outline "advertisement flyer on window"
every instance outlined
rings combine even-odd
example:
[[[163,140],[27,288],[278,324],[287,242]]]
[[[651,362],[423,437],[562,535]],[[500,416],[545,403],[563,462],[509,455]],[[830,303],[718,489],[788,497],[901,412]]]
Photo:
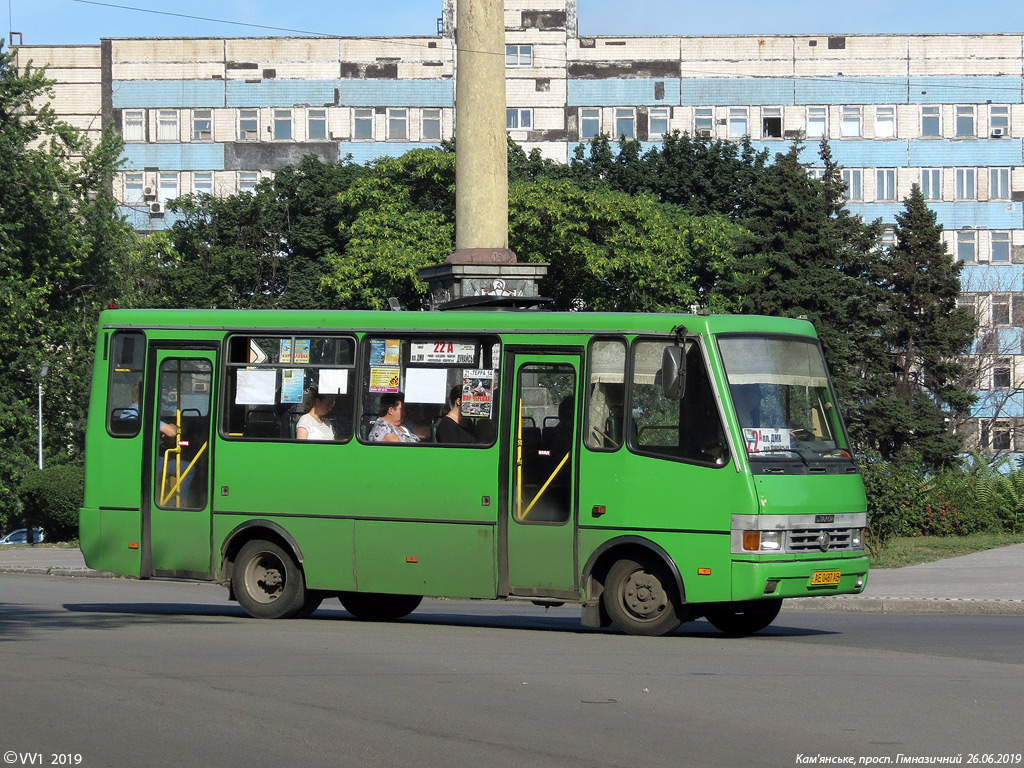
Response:
[[[370,374],[369,392],[374,393],[396,393],[400,391],[400,386],[401,372],[399,367],[371,367]]]
[[[491,417],[493,398],[493,391],[494,373],[493,369],[464,369],[461,413],[465,416],[487,418]]]

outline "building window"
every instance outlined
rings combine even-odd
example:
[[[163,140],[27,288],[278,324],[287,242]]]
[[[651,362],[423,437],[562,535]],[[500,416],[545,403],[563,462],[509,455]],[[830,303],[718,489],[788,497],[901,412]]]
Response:
[[[159,192],[158,201],[165,203],[179,196],[179,174],[176,172],[159,172]]]
[[[808,168],[807,171],[809,178],[814,179],[820,181],[824,180],[826,173],[825,168]]]
[[[648,135],[650,140],[659,140],[669,132],[669,108],[651,108],[649,111],[649,126]]]
[[[956,233],[956,252],[957,260],[966,263],[972,263],[976,261],[977,254],[976,245],[976,233],[973,231],[960,231]]]
[[[253,194],[259,181],[259,172],[239,172],[238,183],[238,188],[239,194]]]
[[[507,44],[505,47],[505,61],[506,67],[529,67],[533,66],[533,46],[529,44]]]
[[[1010,132],[1009,119],[1009,106],[990,106],[990,135],[995,138],[1009,136]]]
[[[1011,450],[1012,442],[1012,431],[1008,422],[1002,421],[1000,422],[994,421],[982,423],[982,446],[994,450]]]
[[[781,107],[764,107],[762,110],[762,134],[763,138],[782,138],[783,134],[783,120]]]
[[[989,198],[993,200],[1010,200],[1010,168],[990,168],[990,177]]]
[[[180,136],[178,126],[178,112],[175,110],[159,110],[158,115],[158,141],[180,141]]]
[[[193,141],[213,141],[212,118],[212,110],[193,110]]]
[[[957,298],[957,307],[966,310],[972,318],[977,318],[977,303],[974,295],[962,295]]]
[[[196,194],[202,194],[213,195],[213,172],[195,172],[193,175],[193,192]]]
[[[312,140],[323,140],[327,139],[327,116],[326,109],[318,108],[316,109],[307,109],[307,139]]]
[[[615,108],[615,124],[616,136],[620,138],[635,139],[635,110],[632,108]]]
[[[896,200],[896,169],[878,169],[876,173],[876,199],[889,201]]]
[[[921,169],[921,188],[923,196],[926,200],[937,201],[942,199],[942,173],[941,169],[926,169]]]
[[[601,132],[601,112],[599,108],[582,108],[580,111],[580,136],[581,140],[587,140],[597,137]]]
[[[141,172],[130,172],[125,174],[125,181],[124,202],[129,205],[136,204],[140,204],[144,202],[144,174]]]
[[[1011,366],[1007,360],[1001,360],[993,367],[993,377],[992,388],[997,390],[1002,389],[1010,389],[1012,386]]]
[[[941,115],[939,106],[923,106],[921,109],[921,137],[941,137]]]
[[[875,108],[875,138],[892,138],[896,136],[896,129],[895,108],[890,106],[880,106]]]
[[[292,124],[292,109],[274,109],[272,131],[274,140],[291,140],[293,137]]]
[[[991,301],[991,317],[993,326],[1006,326],[1010,324],[1010,297],[1006,294],[993,294]]]
[[[374,126],[375,120],[373,108],[355,108],[353,111],[353,138],[359,140],[372,140],[374,137]]]
[[[994,263],[1010,263],[1011,259],[1011,240],[1010,233],[1006,231],[994,231],[991,235],[991,261]]]
[[[749,134],[748,121],[748,110],[744,107],[731,107],[729,111],[728,126],[730,138],[741,138]]]
[[[533,110],[529,108],[506,108],[506,130],[525,130],[532,129],[532,124]]]
[[[711,138],[714,134],[714,109],[709,107],[699,107],[694,109],[694,135],[699,138]]]
[[[897,244],[897,239],[895,229],[887,226],[883,230],[880,237],[880,245],[883,250],[887,250],[893,247]]]
[[[238,136],[240,141],[259,141],[259,113],[257,109],[239,109],[239,132]]]
[[[423,109],[421,115],[422,120],[421,129],[421,136],[422,140],[440,141],[442,133],[441,110],[433,108],[431,109]]]
[[[387,111],[387,140],[408,140],[408,110],[404,108],[389,108]]]
[[[846,194],[846,199],[858,201],[863,199],[862,190],[862,171],[859,169],[843,169],[842,174],[843,180],[847,187]]]
[[[955,199],[960,200],[971,200],[976,199],[976,169],[972,168],[956,168],[956,180]]]
[[[862,134],[862,108],[859,106],[847,106],[842,108],[841,119],[841,133],[842,137],[860,137]]]
[[[973,137],[976,135],[975,126],[975,110],[974,106],[956,106],[955,136],[960,137]]]
[[[808,138],[822,138],[828,135],[828,111],[827,107],[808,107],[807,120],[807,130],[806,134]]]
[[[123,124],[122,133],[124,141],[145,141],[145,114],[143,110],[125,110],[123,114]]]

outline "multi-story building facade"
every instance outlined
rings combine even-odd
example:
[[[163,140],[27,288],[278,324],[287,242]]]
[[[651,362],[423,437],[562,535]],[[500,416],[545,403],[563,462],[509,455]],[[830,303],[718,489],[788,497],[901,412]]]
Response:
[[[943,227],[952,257],[964,262],[962,304],[976,313],[982,328],[977,341],[981,397],[967,436],[981,447],[1002,452],[1024,451],[1024,34],[954,35],[579,36],[576,0],[505,0],[507,125],[510,136],[524,147],[565,163],[578,143],[601,133],[655,143],[673,129],[713,139],[751,137],[756,147],[782,151],[795,136],[806,136],[805,156],[813,174],[819,137],[829,137],[835,160],[843,166],[851,211],[891,223],[913,184],[919,184]],[[437,144],[455,134],[455,0],[444,0],[436,36],[384,38],[278,38],[104,39],[96,46],[23,46],[18,56],[47,66],[57,83],[54,107],[66,120],[91,133],[111,123],[125,140],[125,164],[113,189],[134,227],[145,232],[172,224],[165,202],[184,193],[230,194],[250,190],[260,179],[310,153],[330,161],[351,156],[357,163]]]

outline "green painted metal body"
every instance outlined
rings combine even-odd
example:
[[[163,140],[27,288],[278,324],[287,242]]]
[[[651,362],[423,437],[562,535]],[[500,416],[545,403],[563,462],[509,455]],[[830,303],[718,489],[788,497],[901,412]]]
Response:
[[[89,567],[142,578],[167,575],[226,581],[232,555],[248,536],[277,537],[295,552],[311,589],[483,598],[517,595],[592,600],[593,577],[617,557],[640,546],[666,558],[680,581],[686,602],[697,603],[848,593],[862,590],[868,573],[865,552],[735,553],[734,516],[863,514],[867,506],[859,473],[769,476],[752,472],[742,447],[743,438],[725,390],[725,377],[713,338],[718,332],[815,336],[809,322],[768,317],[505,312],[387,313],[364,312],[109,310],[101,315],[87,436],[86,493],[81,515],[81,547]],[[345,443],[258,442],[231,438],[211,419],[208,505],[196,511],[157,509],[146,490],[146,441],[155,439],[150,428],[128,438],[111,436],[106,425],[110,335],[119,329],[141,330],[157,358],[186,354],[207,357],[214,367],[214,403],[220,403],[225,338],[237,331],[346,332],[361,338],[370,333],[490,333],[502,344],[496,440],[480,448],[369,445],[355,438]],[[593,337],[657,337],[672,344],[674,328],[681,325],[701,341],[733,451],[725,466],[711,467],[639,455],[627,449],[594,452],[577,440],[572,456],[572,514],[566,523],[525,527],[512,520],[510,487],[514,480],[512,371],[518,360],[557,360],[579,365],[580,401]],[[841,570],[841,583],[824,591],[808,585],[811,572]]]

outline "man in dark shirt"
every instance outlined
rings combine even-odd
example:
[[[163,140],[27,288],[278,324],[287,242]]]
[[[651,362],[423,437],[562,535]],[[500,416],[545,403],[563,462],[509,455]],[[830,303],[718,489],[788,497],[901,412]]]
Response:
[[[463,420],[461,412],[462,398],[462,385],[456,385],[451,389],[449,399],[450,409],[448,413],[439,420],[436,429],[436,443],[472,443],[476,441],[473,436],[463,425]]]

